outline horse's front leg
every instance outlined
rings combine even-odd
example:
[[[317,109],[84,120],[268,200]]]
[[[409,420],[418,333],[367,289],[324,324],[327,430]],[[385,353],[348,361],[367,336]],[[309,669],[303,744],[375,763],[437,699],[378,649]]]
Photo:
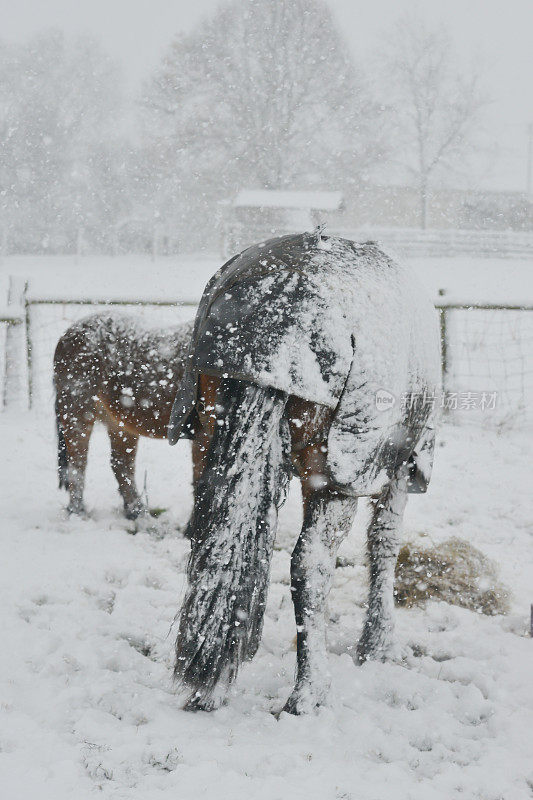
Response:
[[[294,714],[307,713],[324,703],[329,690],[330,682],[326,644],[326,604],[332,581],[338,547],[351,528],[357,507],[357,498],[345,497],[327,487],[306,492],[304,487],[304,519],[302,531],[292,556],[291,565],[291,585],[297,628],[297,675],[295,687],[284,708],[288,712]]]
[[[400,546],[401,531],[404,511],[407,499],[407,478],[401,475],[395,477],[377,498],[373,500],[373,512],[367,535],[367,539],[370,573],[370,580],[368,606],[362,634],[357,649],[357,662],[362,663],[368,659],[385,659],[390,652],[393,642],[394,620],[394,584],[395,568]]]

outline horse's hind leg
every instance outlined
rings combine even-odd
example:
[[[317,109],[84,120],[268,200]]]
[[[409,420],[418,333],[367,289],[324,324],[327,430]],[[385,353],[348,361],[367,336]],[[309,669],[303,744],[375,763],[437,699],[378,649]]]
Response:
[[[297,677],[295,687],[284,708],[289,713],[297,714],[311,711],[325,701],[329,689],[330,679],[327,661],[326,638],[326,605],[334,571],[338,547],[351,528],[357,508],[357,499],[341,495],[327,487],[304,494],[304,519],[302,531],[292,556],[291,565],[291,585],[297,628]]]
[[[136,519],[147,510],[137,490],[135,482],[135,461],[139,437],[120,428],[108,425],[108,430],[111,446],[111,466],[119,487],[119,491],[123,500],[126,519]]]
[[[385,659],[389,653],[392,645],[394,625],[394,582],[395,568],[399,550],[403,515],[407,499],[407,479],[403,476],[396,476],[377,498],[373,500],[373,512],[367,535],[367,541],[370,571],[370,581],[368,606],[362,634],[357,649],[357,659],[360,664],[368,659]]]
[[[78,409],[76,417],[71,416],[68,420],[68,424],[63,428],[63,432],[68,459],[67,476],[67,486],[69,494],[69,502],[67,508],[68,513],[82,515],[86,514],[83,498],[89,441],[94,423],[94,416],[93,411]]]

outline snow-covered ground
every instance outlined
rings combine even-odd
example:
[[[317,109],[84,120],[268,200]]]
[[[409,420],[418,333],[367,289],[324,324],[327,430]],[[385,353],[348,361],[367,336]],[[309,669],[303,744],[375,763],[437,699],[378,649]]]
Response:
[[[183,713],[171,682],[173,623],[183,593],[188,547],[180,532],[191,507],[189,452],[185,442],[172,449],[162,442],[141,441],[137,475],[141,486],[146,476],[150,505],[167,508],[155,532],[137,532],[120,515],[120,504],[111,473],[104,431],[96,429],[91,446],[87,495],[92,517],[84,522],[64,517],[65,498],[56,489],[50,359],[56,340],[69,323],[92,308],[70,306],[32,307],[36,409],[31,413],[11,411],[0,414],[1,547],[0,580],[3,638],[0,660],[0,800],[82,800],[95,796],[136,800],[168,799],[265,800],[523,800],[533,797],[533,680],[533,643],[527,634],[533,593],[532,510],[528,459],[531,445],[528,431],[445,426],[429,494],[409,499],[405,537],[432,543],[454,536],[464,537],[497,562],[502,580],[513,592],[511,614],[490,619],[456,607],[431,602],[425,609],[397,610],[398,638],[406,655],[404,663],[354,666],[351,656],[361,627],[365,597],[364,534],[366,511],[363,503],[352,534],[342,547],[347,566],[338,569],[330,604],[330,644],[333,687],[330,706],[311,718],[275,717],[293,686],[295,629],[289,590],[289,554],[301,524],[297,483],[282,511],[263,641],[256,659],[243,669],[227,706],[211,715]],[[173,300],[195,301],[221,259],[190,256],[153,262],[141,257],[91,259],[6,257],[0,272],[28,278],[30,298]],[[443,288],[447,302],[533,304],[532,262],[460,258],[412,260],[435,299]],[[514,328],[507,322],[493,334],[506,348],[491,354],[507,383],[517,368],[511,343],[522,359],[529,353],[522,320],[517,345]],[[492,388],[492,383],[468,383],[473,372],[469,354],[455,369],[464,389]],[[159,308],[153,319],[163,325],[194,312],[194,308]],[[478,326],[483,343],[493,335],[492,317]],[[520,359],[519,378],[527,377]]]
[[[2,508],[0,582],[3,629],[0,663],[0,795],[3,800],[84,800],[95,796],[133,800],[197,800],[288,800],[530,800],[533,793],[533,643],[528,634],[533,571],[531,486],[527,469],[531,443],[520,432],[502,435],[469,427],[444,427],[429,494],[409,499],[405,536],[437,542],[452,535],[466,538],[498,562],[503,582],[514,592],[509,616],[489,618],[452,606],[431,602],[425,609],[397,610],[397,636],[406,653],[404,663],[354,665],[351,656],[362,622],[366,572],[363,563],[365,507],[341,553],[354,565],[338,568],[330,603],[330,644],[333,687],[330,706],[310,717],[275,716],[291,690],[295,663],[294,628],[289,588],[289,551],[299,528],[300,512],[297,484],[282,512],[263,641],[256,659],[243,669],[227,706],[211,714],[185,714],[171,684],[173,621],[182,597],[188,546],[179,533],[191,507],[189,446],[143,441],[137,470],[141,485],[146,471],[150,505],[169,509],[160,522],[159,533],[130,533],[132,525],[121,518],[103,430],[96,430],[91,447],[87,496],[91,519],[67,519],[61,509],[66,499],[56,490],[55,449],[51,416],[41,412],[0,414]]]

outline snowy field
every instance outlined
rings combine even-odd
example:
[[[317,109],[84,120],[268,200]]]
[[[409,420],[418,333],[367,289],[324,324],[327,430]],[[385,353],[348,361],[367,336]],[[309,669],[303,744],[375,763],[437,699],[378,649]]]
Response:
[[[131,533],[131,524],[121,518],[103,430],[97,429],[90,449],[87,498],[92,517],[85,521],[67,519],[61,509],[65,499],[55,487],[55,444],[50,413],[0,414],[3,489],[1,587],[4,625],[0,677],[2,724],[0,735],[0,783],[4,800],[82,800],[95,796],[133,800],[216,798],[220,800],[309,800],[527,800],[533,793],[533,741],[530,733],[533,708],[533,643],[527,634],[533,570],[531,490],[527,468],[531,444],[520,433],[501,436],[474,428],[443,428],[430,493],[410,498],[404,531],[408,539],[438,542],[452,535],[466,538],[498,563],[503,581],[514,593],[509,616],[489,618],[441,603],[430,603],[424,610],[397,610],[397,637],[404,653],[403,663],[354,665],[351,656],[362,622],[366,575],[363,561],[365,507],[341,553],[353,566],[338,568],[330,602],[330,655],[333,678],[331,705],[310,718],[274,717],[291,690],[295,663],[294,628],[289,588],[289,552],[301,522],[297,484],[282,512],[263,642],[255,660],[243,669],[226,707],[209,715],[184,713],[171,684],[173,621],[182,597],[188,546],[180,534],[191,505],[188,446],[143,440],[137,467],[141,484],[146,473],[150,505],[168,508],[156,532]]]
[[[223,258],[215,254],[158,258],[154,263],[145,256],[82,257],[77,264],[73,256],[9,256],[4,258],[0,266],[0,274],[21,276],[28,279],[30,284],[30,297],[83,299],[90,298],[152,300],[176,299],[197,301],[207,280],[223,262]],[[411,258],[410,262],[436,301],[440,290],[444,290],[448,302],[475,303],[494,303],[514,305],[533,305],[533,264],[531,259],[476,258],[468,256],[450,258]]]
[[[404,537],[424,546],[458,535],[496,561],[502,582],[512,591],[512,609],[506,617],[489,617],[434,601],[423,609],[397,610],[397,637],[404,657],[399,663],[354,665],[352,657],[362,623],[367,586],[364,553],[365,503],[341,552],[346,566],[338,568],[330,601],[329,643],[333,683],[330,706],[311,718],[275,717],[291,690],[295,663],[295,631],[289,587],[289,557],[301,523],[297,483],[281,513],[263,641],[256,659],[242,670],[227,706],[212,714],[185,714],[171,683],[173,624],[183,594],[188,545],[180,534],[191,507],[189,445],[142,440],[137,467],[138,483],[146,482],[150,505],[167,509],[154,530],[137,532],[122,518],[103,429],[94,432],[89,459],[87,499],[91,514],[84,522],[64,516],[65,497],[56,489],[55,444],[51,406],[50,348],[70,321],[72,305],[41,321],[35,316],[38,402],[33,412],[9,410],[0,415],[2,505],[0,583],[4,635],[0,668],[0,797],[4,800],[84,800],[95,796],[133,800],[212,800],[531,800],[533,793],[533,644],[528,634],[533,572],[533,513],[530,483],[530,439],[528,431],[447,425],[442,429],[430,493],[410,498]],[[221,262],[214,257],[167,259],[91,259],[75,265],[71,259],[6,258],[0,272],[28,277],[32,298],[172,300],[196,301],[208,277]],[[449,302],[533,304],[532,263],[467,258],[412,261],[436,301],[440,288]],[[179,312],[164,308],[156,320],[171,323]],[[76,317],[92,309],[78,306]],[[181,309],[180,318],[195,309]]]
[[[111,2],[5,1],[0,33],[0,548],[0,800],[533,800],[533,497],[530,484],[533,431],[533,145],[531,0],[510,3],[323,0],[115,0]],[[387,541],[403,504],[392,483],[382,506],[362,498],[353,528],[340,547],[327,609],[327,654],[316,648],[317,620],[302,628],[312,661],[300,663],[301,702],[314,712],[296,717],[282,711],[294,687],[297,652],[290,579],[291,556],[302,527],[301,486],[293,479],[278,524],[263,635],[254,659],[242,667],[221,709],[188,714],[173,675],[180,608],[191,627],[179,637],[182,673],[213,671],[207,648],[219,641],[215,628],[252,633],[253,610],[263,598],[257,575],[264,549],[259,540],[256,555],[229,553],[228,536],[269,538],[268,526],[245,531],[247,510],[263,514],[283,453],[280,390],[335,405],[338,412],[327,465],[341,486],[366,483],[364,454],[349,442],[351,431],[378,460],[374,484],[380,484],[393,450],[417,439],[417,484],[425,483],[429,437],[422,423],[429,405],[441,415],[430,491],[408,498],[397,579],[394,647],[366,632],[385,609],[379,586],[389,585]],[[67,463],[83,439],[67,435],[65,407],[75,405],[71,424],[91,423],[90,402],[114,411],[155,408],[153,398],[172,384],[172,374],[155,356],[170,354],[160,330],[192,320],[207,282],[240,246],[291,231],[316,231],[290,276],[270,273],[287,255],[259,260],[261,269],[225,280],[202,344],[208,360],[231,375],[271,375],[275,390],[231,406],[244,443],[236,449],[222,429],[215,455],[229,467],[222,506],[213,451],[204,499],[218,520],[215,541],[225,588],[199,552],[198,593],[186,589],[190,545],[184,535],[193,505],[190,443],[141,439],[135,466],[138,489],[152,514],[128,522],[112,471],[107,432],[96,424],[90,443],[83,518],[66,514],[67,495],[58,488],[58,431],[61,480],[72,487],[71,509],[80,502]],[[313,617],[314,595],[322,596],[324,525],[343,525],[343,513],[319,496],[306,513],[306,535],[294,563],[299,613]],[[91,341],[78,360],[71,353],[81,340],[74,331],[61,362],[65,388],[54,407],[53,357],[59,339],[83,317],[106,313],[105,333],[94,320],[82,326]],[[335,237],[379,245],[389,256],[410,263],[436,308],[432,308],[393,264],[354,254]],[[121,331],[133,330],[108,315],[135,314],[140,329],[158,328],[121,359]],[[132,377],[136,350],[155,360],[139,396]],[[390,661],[355,664],[364,619],[368,652],[390,652]],[[112,430],[115,472],[118,452],[133,453],[122,419]],[[318,710],[310,700],[326,689],[319,677],[325,656],[331,664],[331,694]],[[372,516],[373,592],[369,611],[366,531]],[[310,488],[320,485],[320,461],[307,452]],[[239,464],[260,466],[261,458],[270,469],[249,482]],[[299,578],[299,565],[316,570],[307,586]],[[307,421],[297,414],[290,426],[305,434]],[[437,333],[441,340],[442,393],[439,387]],[[108,373],[114,354],[122,386]],[[225,528],[226,500],[237,522]],[[98,398],[96,373],[110,396]],[[225,626],[226,597],[235,607]],[[218,687],[230,674],[221,664]],[[306,263],[314,274],[306,288]]]

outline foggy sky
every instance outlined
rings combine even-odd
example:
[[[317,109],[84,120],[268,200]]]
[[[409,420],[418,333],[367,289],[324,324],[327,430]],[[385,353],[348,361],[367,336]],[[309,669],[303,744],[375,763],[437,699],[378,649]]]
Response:
[[[430,21],[448,23],[465,64],[476,53],[483,52],[487,66],[489,90],[495,100],[489,112],[492,130],[503,151],[499,161],[492,174],[486,176],[485,187],[524,190],[527,146],[526,124],[533,121],[533,0],[425,0],[418,6]],[[0,0],[0,36],[4,39],[21,40],[43,28],[57,27],[69,33],[89,32],[100,38],[107,49],[122,65],[130,86],[134,88],[157,64],[174,33],[191,28],[202,16],[212,11],[220,0],[85,0],[16,0]],[[352,47],[356,56],[364,61],[365,54],[375,47],[381,31],[403,11],[417,6],[413,0],[328,0],[340,23],[344,35]]]

